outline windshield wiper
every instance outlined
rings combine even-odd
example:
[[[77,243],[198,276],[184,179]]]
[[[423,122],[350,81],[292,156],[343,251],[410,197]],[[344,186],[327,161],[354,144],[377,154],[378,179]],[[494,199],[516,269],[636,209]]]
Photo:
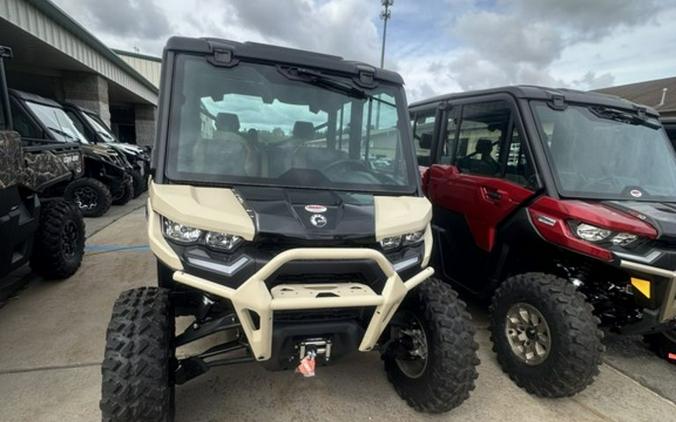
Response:
[[[368,94],[365,90],[361,89],[317,71],[305,68],[280,66],[278,69],[280,73],[289,79],[306,83],[326,89],[341,93],[357,99],[370,99],[395,107],[396,105],[372,95]]]
[[[650,120],[647,118],[638,114],[606,107],[589,107],[589,110],[598,117],[635,125],[642,125],[654,129],[658,129],[662,126],[660,124]]]
[[[66,137],[70,139],[77,140],[77,138],[70,134],[60,129],[50,126],[47,127],[47,128],[52,131],[56,132],[58,134]]]

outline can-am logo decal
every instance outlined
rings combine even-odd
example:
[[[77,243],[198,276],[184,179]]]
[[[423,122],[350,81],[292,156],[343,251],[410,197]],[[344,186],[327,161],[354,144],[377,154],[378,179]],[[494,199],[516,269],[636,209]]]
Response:
[[[642,192],[640,190],[636,189],[633,189],[629,192],[632,197],[639,198],[642,196]]]
[[[327,211],[327,209],[325,206],[319,205],[307,205],[303,208],[305,208],[305,210],[311,213],[323,213]]]
[[[314,214],[310,217],[310,221],[315,227],[322,228],[327,225],[327,219],[324,215],[320,214]]]

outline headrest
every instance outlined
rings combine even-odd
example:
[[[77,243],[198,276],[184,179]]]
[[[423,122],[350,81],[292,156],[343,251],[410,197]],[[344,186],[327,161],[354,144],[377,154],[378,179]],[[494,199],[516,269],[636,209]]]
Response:
[[[477,140],[476,151],[480,153],[490,153],[493,148],[491,139],[481,138]]]
[[[301,121],[295,121],[293,129],[293,137],[298,139],[307,140],[313,139],[315,135],[315,131],[314,126],[311,122]]]
[[[217,130],[227,132],[238,132],[240,128],[239,120],[237,115],[232,113],[219,113],[216,117],[215,125]]]

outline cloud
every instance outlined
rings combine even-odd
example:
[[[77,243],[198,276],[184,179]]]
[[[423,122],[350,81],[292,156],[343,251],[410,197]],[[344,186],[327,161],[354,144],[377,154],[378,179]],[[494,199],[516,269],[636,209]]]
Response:
[[[171,32],[171,26],[167,17],[162,9],[152,0],[119,0],[113,1],[83,0],[79,2],[70,0],[64,3],[70,4],[72,9],[76,7],[88,15],[87,20],[94,26],[101,31],[119,36],[125,36],[154,39],[165,36]]]
[[[574,50],[582,45],[597,45],[605,40],[633,30],[637,27],[656,26],[659,13],[667,8],[665,2],[622,0],[498,0],[493,7],[485,7],[485,2],[463,0],[466,8],[451,18],[447,37],[454,39],[460,46],[456,48],[427,55],[437,65],[425,72],[428,79],[445,81],[440,88],[451,88],[455,86],[458,90],[471,90],[519,83],[592,89],[613,84],[616,79],[612,71],[598,72],[591,67],[592,59],[577,56],[575,75],[562,75],[555,66],[568,50]],[[411,97],[416,98],[422,91],[416,82]],[[404,66],[405,79],[410,80],[411,71]],[[424,76],[416,75],[413,80],[425,80]],[[596,52],[596,59],[600,61],[600,53]]]

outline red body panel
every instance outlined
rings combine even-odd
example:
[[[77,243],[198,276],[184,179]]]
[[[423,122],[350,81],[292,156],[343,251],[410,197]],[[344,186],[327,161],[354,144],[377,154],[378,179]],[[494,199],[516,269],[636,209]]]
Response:
[[[433,204],[444,208],[464,216],[477,246],[486,251],[491,251],[494,246],[497,225],[535,192],[504,179],[460,173],[456,167],[448,165],[432,165],[425,174],[427,185],[426,193]]]
[[[654,239],[657,235],[657,231],[650,225],[638,219],[607,207],[601,204],[594,204],[576,200],[556,200],[550,197],[541,197],[529,207],[529,214],[535,227],[543,238],[562,247],[606,261],[611,261],[613,257],[612,253],[607,249],[578,238],[571,230],[568,221],[576,221],[590,224],[616,232],[627,232]]]

